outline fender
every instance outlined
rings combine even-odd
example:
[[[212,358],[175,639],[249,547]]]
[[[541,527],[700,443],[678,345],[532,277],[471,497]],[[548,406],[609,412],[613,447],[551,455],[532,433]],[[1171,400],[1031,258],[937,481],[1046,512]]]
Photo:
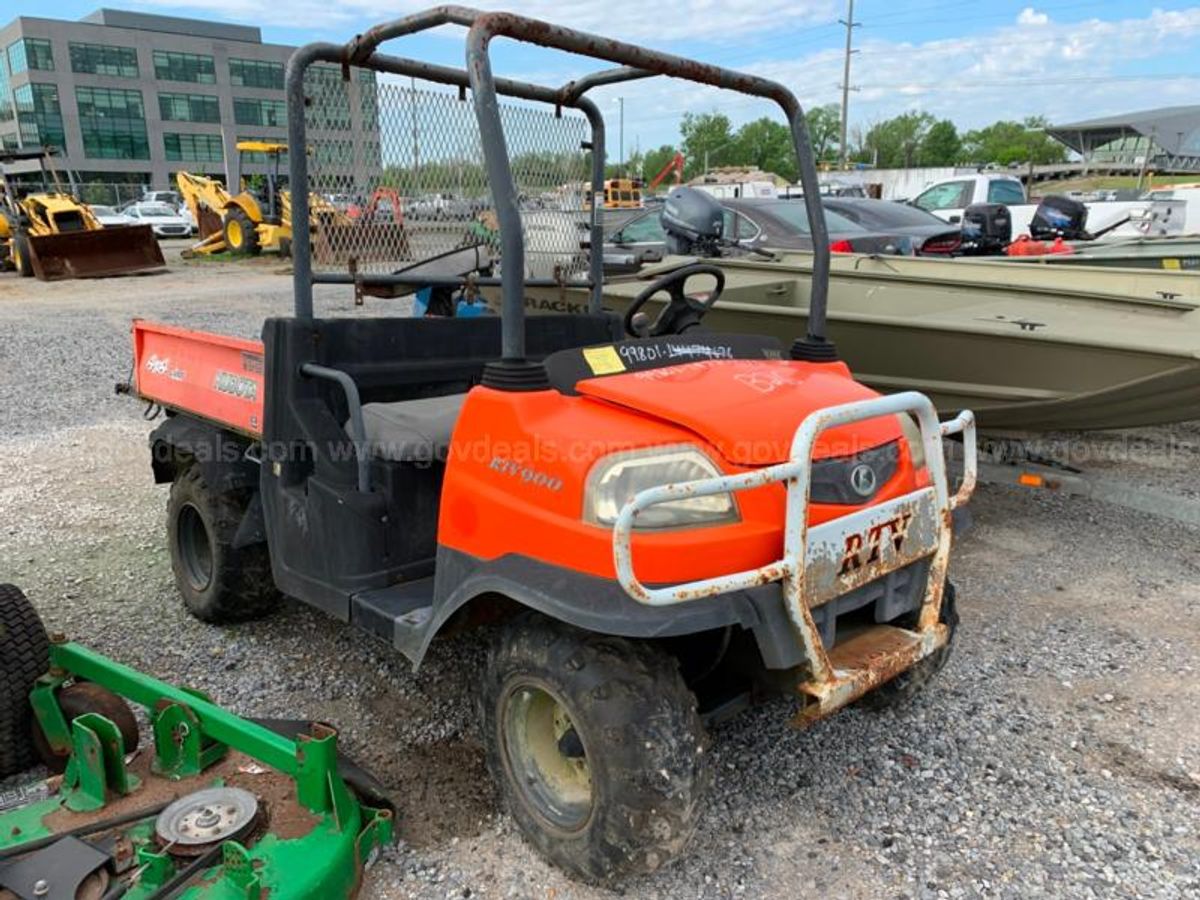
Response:
[[[156,484],[173,482],[182,464],[193,463],[200,465],[205,482],[217,493],[246,488],[258,489],[261,468],[258,461],[247,455],[252,445],[251,441],[228,430],[193,417],[177,414],[170,416],[150,434],[151,464]]]

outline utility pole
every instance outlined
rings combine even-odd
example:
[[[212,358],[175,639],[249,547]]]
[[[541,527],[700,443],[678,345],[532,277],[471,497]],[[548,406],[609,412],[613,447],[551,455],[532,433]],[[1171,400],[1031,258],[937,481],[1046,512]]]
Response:
[[[847,18],[837,20],[846,27],[846,35],[842,92],[840,132],[840,166],[844,171],[848,165],[847,132],[848,124],[849,93],[852,88],[850,84],[851,56],[857,51],[852,48],[853,29],[861,24],[854,21],[854,0],[848,0],[848,7]]]
[[[624,129],[624,96],[618,98],[619,102],[619,119],[620,123],[619,127],[620,135],[620,166],[621,176],[624,177],[625,173],[625,152]]]

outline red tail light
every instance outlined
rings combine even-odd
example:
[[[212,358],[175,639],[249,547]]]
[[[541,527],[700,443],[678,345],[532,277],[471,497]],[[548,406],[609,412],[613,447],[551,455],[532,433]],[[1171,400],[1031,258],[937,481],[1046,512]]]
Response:
[[[962,243],[960,235],[956,234],[934,237],[921,245],[920,252],[923,254],[947,254],[952,253],[960,249]]]
[[[831,242],[829,246],[830,251],[834,253],[851,253],[855,252],[852,243],[848,240],[842,239]]]

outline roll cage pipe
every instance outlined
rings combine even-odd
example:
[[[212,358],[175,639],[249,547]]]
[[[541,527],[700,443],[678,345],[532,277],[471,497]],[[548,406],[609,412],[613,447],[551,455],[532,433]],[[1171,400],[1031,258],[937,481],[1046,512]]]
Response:
[[[350,65],[431,80],[471,90],[494,208],[500,228],[502,271],[502,360],[519,364],[525,357],[523,285],[524,243],[518,199],[500,114],[497,94],[579,108],[593,127],[593,191],[602,189],[605,150],[603,122],[597,108],[584,95],[593,88],[661,75],[768,99],[780,106],[789,121],[815,254],[808,321],[808,343],[824,345],[830,260],[828,235],[804,113],[794,94],[778,82],[514,14],[447,5],[406,16],[374,27],[344,45],[313,43],[296,50],[289,61],[286,74],[289,146],[305,147],[304,72],[312,63],[322,61],[341,65],[346,73]],[[493,76],[489,43],[498,36],[618,64],[568,83],[558,90]],[[383,42],[450,24],[467,27],[466,72],[376,53]],[[309,230],[299,227],[293,235],[295,315],[302,320],[312,319],[312,285],[324,279],[312,273]],[[294,221],[308,222],[308,178],[306,153],[289,153]],[[599,213],[592,203],[591,305],[594,312],[599,308],[603,277]]]

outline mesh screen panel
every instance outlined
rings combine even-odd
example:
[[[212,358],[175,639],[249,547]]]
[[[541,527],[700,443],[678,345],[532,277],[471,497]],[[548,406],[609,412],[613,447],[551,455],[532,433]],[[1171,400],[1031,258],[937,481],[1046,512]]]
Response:
[[[485,172],[478,127],[472,103],[460,98],[457,89],[354,69],[347,81],[338,67],[314,66],[306,75],[309,187],[316,227],[313,246],[314,272],[346,271],[352,260],[360,273],[388,272],[465,247],[480,246],[492,260],[495,275],[502,269],[498,229]],[[525,246],[525,277],[571,279],[586,275],[591,158],[583,143],[590,140],[590,127],[584,115],[564,108],[560,117],[551,107],[501,100],[501,113],[510,162],[519,197]]]

